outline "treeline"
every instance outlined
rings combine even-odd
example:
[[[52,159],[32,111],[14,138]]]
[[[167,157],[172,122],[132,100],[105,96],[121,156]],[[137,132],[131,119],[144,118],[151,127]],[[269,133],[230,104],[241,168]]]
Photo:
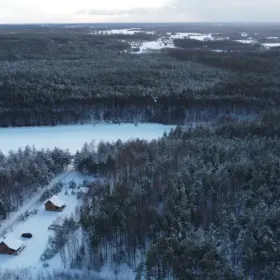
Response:
[[[38,151],[28,146],[24,149],[20,149],[16,152],[10,151],[8,155],[0,154],[0,219],[7,219],[10,212],[17,210],[23,204],[24,200],[30,197],[41,188],[47,185],[54,176],[63,171],[68,166],[71,161],[71,156],[69,152],[56,148],[53,150],[46,150]]]
[[[186,38],[184,39],[175,39],[174,41],[174,45],[179,48],[190,49],[198,49],[196,48],[202,49],[200,48],[211,50],[225,51],[244,52],[253,52],[260,51],[262,48],[260,44],[245,44],[237,41],[231,40],[207,40],[203,41]]]
[[[146,279],[269,279],[279,279],[280,243],[279,233],[280,193],[279,189],[280,163],[278,152],[280,148],[279,113],[265,113],[259,121],[236,124],[230,123],[211,128],[184,129],[180,127],[156,141],[149,142],[138,140],[123,143],[119,141],[113,144],[101,143],[96,147],[92,144],[87,144],[75,157],[75,167],[82,172],[101,175],[108,178],[107,182],[94,186],[81,211],[81,224],[85,233],[84,244],[77,259],[88,262],[94,267],[101,267],[105,262],[128,263],[137,271],[138,280],[142,274]]]
[[[280,81],[279,77],[280,55],[279,49],[256,52],[228,52],[218,53],[200,50],[196,51],[184,49],[170,49],[166,50],[167,54],[182,61],[198,63],[220,69],[230,70],[232,73],[231,78],[222,80],[215,88],[212,92],[216,99],[220,101],[232,98],[234,103],[238,101],[241,103],[247,102],[251,104],[262,104],[269,108],[277,107],[280,101],[278,92],[279,92]]]
[[[182,61],[190,61],[199,63],[221,69],[229,69],[237,73],[250,73],[253,75],[258,75],[262,74],[266,76],[272,75],[274,77],[278,76],[279,73],[280,55],[278,48],[274,48],[266,51],[258,52],[237,52],[224,52],[220,53],[201,50],[175,49],[165,49],[164,51],[171,56],[176,58]]]
[[[51,125],[95,121],[130,122],[134,121],[184,124],[187,111],[192,111],[200,118],[208,119],[200,111],[208,110],[207,114],[216,117],[213,112],[228,112],[234,114],[235,110],[256,112],[262,108],[276,106],[279,102],[279,51],[249,53],[219,53],[178,49],[166,50],[161,53],[135,55],[122,52],[130,48],[128,35],[93,35],[74,32],[45,32],[24,33],[0,34],[0,126],[20,126]],[[143,34],[131,35],[130,40],[142,40]],[[153,39],[150,34],[145,40]]]

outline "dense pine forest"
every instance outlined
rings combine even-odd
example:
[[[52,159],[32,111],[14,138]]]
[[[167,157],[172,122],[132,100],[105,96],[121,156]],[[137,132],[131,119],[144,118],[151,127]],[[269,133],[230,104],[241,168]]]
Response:
[[[6,154],[0,153],[0,222],[6,220],[28,200],[41,191],[42,195],[38,200],[41,204],[54,194],[63,192],[80,202],[74,213],[65,219],[59,229],[48,235],[49,241],[41,256],[38,276],[34,276],[33,268],[24,270],[0,270],[0,278],[9,280],[44,279],[70,280],[74,279],[105,280],[97,273],[109,264],[116,270],[115,280],[125,280],[117,275],[118,268],[125,264],[134,271],[136,280],[280,280],[280,188],[280,96],[280,47],[265,48],[262,42],[280,42],[279,27],[266,26],[262,27],[247,26],[247,37],[257,40],[257,44],[244,44],[240,26],[215,27],[206,25],[179,25],[159,26],[155,25],[141,27],[143,31],[133,34],[111,34],[107,27],[22,26],[18,27],[0,26],[0,127],[33,126],[105,122],[124,123],[152,122],[177,125],[176,129],[151,142],[139,139],[123,142],[116,137],[114,142],[87,143],[75,154],[69,154],[65,138],[65,149],[37,150],[28,146]],[[92,179],[78,185],[73,181],[63,190],[65,182],[59,181],[48,190],[44,189],[54,177],[70,167],[73,173]],[[207,33],[230,38],[209,41],[186,38],[176,38],[173,45],[168,47],[167,36],[183,31]],[[157,42],[161,37],[165,39],[166,48],[140,53],[140,42]],[[48,261],[59,254],[65,271],[47,271]],[[78,191],[83,187],[89,192]],[[25,215],[37,215],[26,211]]]
[[[215,48],[224,47],[227,52],[217,53],[204,48],[206,44],[200,41],[179,39],[173,41],[177,49],[165,49],[161,52],[136,55],[130,53],[131,47],[129,42],[154,40],[160,35],[156,34],[152,35],[143,33],[132,35],[89,34],[84,31],[53,29],[24,30],[17,32],[1,31],[0,37],[0,126],[19,126],[52,125],[96,121],[131,122],[153,122],[182,124],[190,120],[209,120],[225,114],[250,114],[268,107],[273,107],[279,104],[279,49],[263,50],[259,45],[253,46],[229,41],[209,42],[206,46]]]
[[[92,144],[87,144],[75,157],[75,168],[87,174],[96,174],[109,179],[94,186],[82,209],[81,224],[87,235],[78,259],[83,261],[88,260],[96,269],[112,259],[118,263],[127,262],[138,271],[138,280],[141,275],[148,279],[279,279],[280,242],[278,226],[279,222],[279,174],[280,161],[279,154],[280,146],[279,113],[265,113],[259,121],[221,124],[212,128],[198,127],[194,129],[178,128],[161,139],[150,142],[138,140],[125,143],[118,141],[113,144],[101,143],[94,149]],[[145,256],[139,264],[140,255]]]
[[[67,168],[71,160],[70,152],[66,151],[63,151],[59,149],[38,151],[31,147],[27,147],[24,149],[20,149],[17,151],[12,151],[7,155],[0,153],[0,221],[9,218],[9,213],[17,210],[21,207],[25,199],[32,197],[35,193],[44,187],[58,174]]]

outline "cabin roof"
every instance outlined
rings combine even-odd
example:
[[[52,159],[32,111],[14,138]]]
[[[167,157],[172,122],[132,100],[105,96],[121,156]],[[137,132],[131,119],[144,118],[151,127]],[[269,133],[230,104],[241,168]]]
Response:
[[[65,202],[61,200],[58,196],[55,195],[46,202],[49,202],[49,200],[52,204],[58,207],[61,207],[65,205]]]
[[[12,234],[9,235],[1,241],[5,244],[5,245],[11,249],[16,251],[21,248],[24,244],[22,241],[17,238]]]
[[[86,194],[88,193],[90,189],[86,187],[81,187],[79,190],[79,192]]]

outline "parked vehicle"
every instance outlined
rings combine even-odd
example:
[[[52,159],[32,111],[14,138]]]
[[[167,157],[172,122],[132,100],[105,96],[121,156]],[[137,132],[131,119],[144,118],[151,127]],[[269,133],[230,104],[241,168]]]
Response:
[[[23,232],[22,237],[27,238],[32,238],[32,234],[30,233],[24,233]]]

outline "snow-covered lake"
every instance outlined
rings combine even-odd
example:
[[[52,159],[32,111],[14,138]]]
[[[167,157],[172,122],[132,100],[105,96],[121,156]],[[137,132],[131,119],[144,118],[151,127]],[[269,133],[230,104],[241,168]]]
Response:
[[[156,139],[162,136],[164,132],[169,132],[171,129],[176,127],[172,125],[150,124],[138,124],[137,126],[133,124],[100,124],[92,125],[89,124],[85,125],[67,125],[51,127],[34,127],[12,128],[0,128],[0,150],[6,154],[11,150],[16,150],[19,148],[23,148],[28,145],[33,146],[38,149],[52,149],[56,147],[63,149],[69,149],[70,153],[74,153],[81,148],[85,142],[91,142],[93,139],[97,144],[101,141],[108,141],[113,142],[119,139],[125,141],[138,138],[148,140]]]

